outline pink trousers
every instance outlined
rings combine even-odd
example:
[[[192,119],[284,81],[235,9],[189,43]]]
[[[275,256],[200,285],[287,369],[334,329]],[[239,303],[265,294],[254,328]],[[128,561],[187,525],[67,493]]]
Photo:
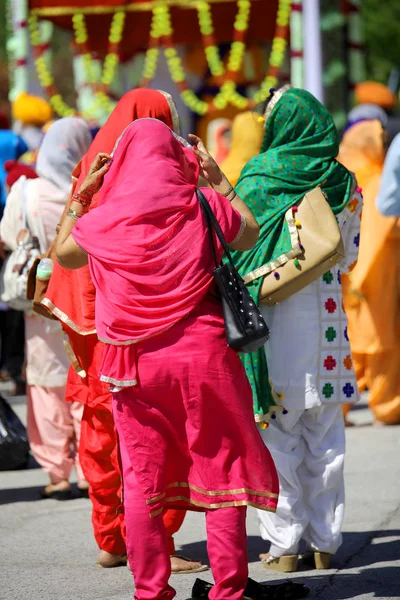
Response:
[[[136,590],[134,596],[135,600],[169,600],[175,597],[175,590],[169,586],[168,581],[171,574],[171,566],[167,536],[162,513],[151,519],[149,515],[149,510],[132,468],[127,449],[120,435],[120,448],[123,471],[124,499],[128,559],[134,577]],[[242,600],[244,591],[248,578],[248,568],[246,526],[246,506],[206,510],[207,548],[215,585],[208,597],[212,600]]]
[[[51,483],[56,484],[63,480],[69,480],[72,466],[75,465],[78,481],[84,481],[85,478],[79,463],[78,453],[83,405],[77,402],[70,403],[65,401],[65,387],[48,388],[29,384],[27,391],[28,403],[28,415],[27,420],[29,441],[32,453],[45,472],[49,474]]]

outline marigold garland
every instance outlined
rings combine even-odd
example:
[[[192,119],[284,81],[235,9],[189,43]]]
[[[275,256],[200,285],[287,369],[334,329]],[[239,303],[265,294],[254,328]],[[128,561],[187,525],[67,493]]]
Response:
[[[249,24],[251,4],[250,0],[237,0],[238,10],[234,25],[234,34],[229,55],[227,73],[219,55],[219,50],[215,40],[210,4],[205,1],[200,1],[197,8],[200,30],[202,35],[206,58],[211,74],[221,82],[221,89],[213,101],[208,103],[203,101],[189,88],[181,60],[172,40],[173,29],[172,28],[169,7],[165,0],[161,0],[153,9],[153,16],[150,34],[149,48],[146,54],[142,85],[146,86],[155,75],[158,61],[160,44],[164,44],[164,50],[172,80],[177,84],[183,102],[194,112],[202,116],[210,111],[223,110],[229,103],[242,110],[253,107],[256,102],[260,102],[268,97],[270,88],[277,85],[279,72],[282,65],[287,47],[287,41],[291,8],[291,0],[279,0],[275,35],[272,45],[268,73],[253,100],[243,96],[236,89],[236,77],[241,68],[246,47],[244,40]]]
[[[269,94],[270,88],[276,86],[279,73],[286,53],[291,7],[291,0],[279,0],[275,36],[272,44],[268,72],[253,100],[243,96],[237,90],[236,78],[241,69],[246,48],[245,38],[249,25],[251,0],[238,0],[237,4],[238,8],[234,24],[234,32],[226,69],[220,57],[215,37],[210,2],[200,1],[197,6],[200,30],[202,35],[205,54],[210,71],[220,84],[220,91],[211,102],[204,102],[189,88],[181,59],[173,43],[173,33],[169,4],[164,0],[160,0],[153,9],[149,46],[145,56],[142,85],[147,86],[156,75],[161,43],[164,47],[164,52],[172,80],[176,83],[183,101],[192,111],[200,115],[225,108],[229,103],[241,110],[253,107],[255,103],[263,101]],[[72,18],[76,44],[82,57],[86,70],[88,83],[94,87],[96,99],[95,108],[101,107],[109,113],[115,106],[106,93],[114,78],[119,61],[119,48],[122,38],[126,14],[123,6],[114,13],[110,31],[108,52],[105,58],[100,82],[98,82],[94,72],[91,54],[88,49],[88,36],[84,14],[80,12],[75,13]],[[50,102],[57,113],[62,117],[76,114],[75,110],[67,105],[55,88],[53,77],[40,50],[40,34],[36,16],[30,16],[29,23],[32,45],[35,51],[35,63],[40,83],[49,95]]]

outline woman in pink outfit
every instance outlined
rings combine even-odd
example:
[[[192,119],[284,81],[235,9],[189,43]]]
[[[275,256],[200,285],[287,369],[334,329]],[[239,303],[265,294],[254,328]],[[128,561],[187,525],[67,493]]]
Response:
[[[247,504],[274,512],[277,503],[278,479],[272,460],[257,431],[252,412],[252,394],[239,358],[227,345],[221,306],[213,284],[213,261],[207,229],[195,191],[200,168],[213,187],[204,191],[230,246],[238,250],[253,247],[258,235],[258,225],[198,139],[194,150],[162,123],[154,119],[141,119],[130,125],[122,136],[111,159],[106,153],[98,156],[75,198],[57,239],[57,259],[66,268],[78,268],[88,262],[96,291],[96,330],[105,345],[100,377],[112,386],[114,415],[120,441],[123,471],[128,557],[135,580],[137,600],[172,599],[176,592],[167,584],[171,571],[166,533],[162,518],[165,507],[206,511],[208,550],[215,583],[209,597],[216,600],[242,600],[248,576],[245,521]],[[98,207],[84,214],[92,196],[100,187],[105,175]]]
[[[74,465],[77,473],[78,486],[86,495],[88,486],[79,462],[78,453],[83,405],[77,402],[67,402],[65,398],[69,361],[63,345],[63,336],[60,324],[35,314],[28,310],[25,314],[27,396],[28,411],[27,422],[31,451],[37,461],[48,474],[51,482],[42,491],[42,497],[53,497],[61,500],[71,497],[70,475]],[[25,205],[27,226],[32,236],[37,238],[41,253],[46,253],[52,241],[71,188],[71,172],[91,144],[91,136],[86,122],[77,118],[64,118],[54,123],[47,132],[38,155],[36,167],[38,178],[27,180],[23,176],[11,187],[1,225],[1,236],[9,249],[15,249],[20,238],[26,235],[26,230],[21,230],[22,210]]]

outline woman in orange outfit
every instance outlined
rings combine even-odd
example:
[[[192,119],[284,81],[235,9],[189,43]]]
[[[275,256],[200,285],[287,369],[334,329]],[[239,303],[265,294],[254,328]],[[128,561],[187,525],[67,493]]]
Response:
[[[104,345],[97,338],[95,327],[95,290],[87,267],[74,271],[67,271],[55,263],[46,296],[41,303],[61,322],[70,342],[69,353],[74,369],[70,369],[67,387],[67,399],[85,403],[82,421],[80,459],[83,470],[90,485],[89,492],[93,507],[92,519],[95,537],[100,549],[98,564],[103,567],[113,567],[126,563],[125,533],[123,516],[120,510],[121,498],[121,477],[119,463],[117,440],[112,413],[109,386],[100,381],[98,375]],[[94,158],[98,152],[111,152],[118,138],[129,124],[138,118],[157,118],[176,131],[180,126],[174,103],[168,94],[153,90],[138,89],[127,93],[121,99],[105,124],[101,129],[85,155],[74,171],[75,183],[74,190],[83,181]],[[173,572],[203,570],[200,564],[175,555],[173,536],[183,523],[185,511],[166,511],[164,522],[167,528]],[[95,195],[91,207],[96,206],[98,199]]]
[[[348,334],[351,344],[355,369],[360,390],[369,389],[369,404],[377,423],[386,424],[400,423],[400,371],[398,367],[398,357],[400,353],[400,287],[399,283],[400,257],[398,250],[400,241],[400,231],[395,218],[383,217],[376,208],[376,200],[379,189],[385,156],[385,133],[380,120],[361,120],[349,128],[345,134],[340,149],[339,159],[347,168],[355,173],[364,197],[364,205],[361,226],[359,256],[357,264],[351,273],[342,277],[345,309],[349,320]]]

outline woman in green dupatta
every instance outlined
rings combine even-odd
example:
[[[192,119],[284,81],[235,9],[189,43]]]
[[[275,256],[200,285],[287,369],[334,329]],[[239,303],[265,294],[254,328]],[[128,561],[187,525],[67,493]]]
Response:
[[[336,159],[339,149],[339,137],[331,115],[316,98],[307,91],[287,86],[272,94],[264,111],[266,118],[264,136],[260,154],[249,161],[242,172],[235,189],[251,209],[260,226],[260,238],[252,251],[234,253],[234,259],[239,271],[243,276],[289,252],[291,248],[290,236],[284,215],[289,208],[299,203],[306,193],[318,186],[322,187],[335,214],[339,214],[350,200],[353,182],[352,176]],[[269,381],[264,349],[262,347],[258,352],[241,356],[252,387],[256,420],[264,424],[264,416],[280,405],[278,396],[272,393]],[[249,290],[257,303],[262,282],[261,277],[249,284]]]
[[[260,226],[259,240],[253,250],[234,253],[234,259],[242,276],[277,259],[281,262],[292,260],[290,236],[285,218],[286,211],[298,204],[307,192],[321,186],[338,221],[345,247],[346,258],[321,278],[282,302],[271,307],[261,306],[261,310],[271,330],[270,341],[259,352],[242,357],[253,391],[256,418],[262,426],[261,434],[273,457],[280,478],[280,496],[276,514],[260,515],[262,537],[272,542],[269,553],[260,555],[266,567],[284,571],[294,571],[297,567],[299,543],[303,539],[314,556],[317,568],[326,568],[341,542],[341,530],[344,508],[343,466],[345,448],[342,403],[357,399],[357,390],[347,333],[347,320],[342,308],[340,274],[346,272],[357,258],[362,197],[355,190],[355,180],[350,172],[336,160],[339,147],[339,138],[331,115],[309,92],[288,86],[273,94],[265,110],[265,130],[261,152],[244,167],[235,190],[250,207]],[[254,299],[258,303],[262,279],[258,278],[248,285]]]

